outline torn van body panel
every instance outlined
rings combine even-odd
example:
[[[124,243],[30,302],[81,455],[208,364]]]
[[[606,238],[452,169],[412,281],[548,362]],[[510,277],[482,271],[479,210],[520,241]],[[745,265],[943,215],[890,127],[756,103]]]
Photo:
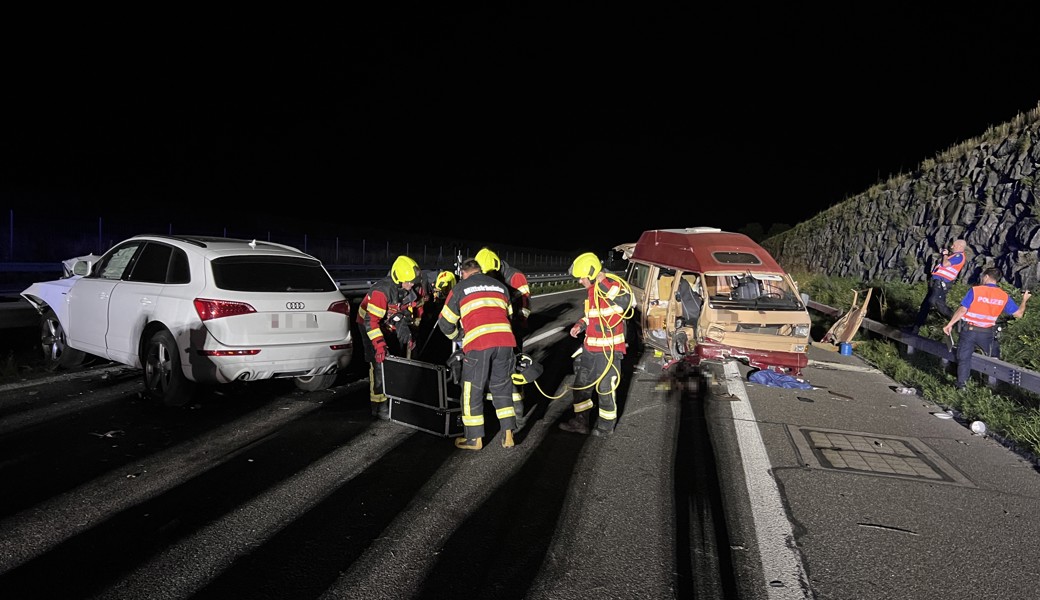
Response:
[[[737,359],[753,367],[798,375],[807,364],[811,320],[794,281],[765,249],[745,235],[708,227],[646,230],[633,247],[628,266],[627,279],[637,299],[639,340],[646,346],[660,352],[670,359],[681,359],[697,364],[702,360]]]

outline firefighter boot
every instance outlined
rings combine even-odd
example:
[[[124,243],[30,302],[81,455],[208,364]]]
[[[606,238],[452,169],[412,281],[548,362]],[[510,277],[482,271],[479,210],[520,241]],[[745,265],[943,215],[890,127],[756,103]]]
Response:
[[[586,435],[590,433],[589,416],[589,411],[586,410],[575,414],[574,417],[569,420],[559,424],[559,429],[566,431]]]
[[[515,430],[519,431],[523,429],[526,423],[526,417],[524,414],[525,411],[523,402],[522,400],[514,403],[515,421],[516,423]]]
[[[614,433],[614,421],[609,421],[599,418],[596,425],[591,431],[591,435],[599,437],[602,436],[607,436]]]
[[[380,420],[389,420],[389,403],[384,395],[381,400],[373,400],[370,402],[371,412],[372,416]]]
[[[514,446],[513,431],[507,428],[504,432],[502,442],[502,447],[507,448],[515,447]]]
[[[455,439],[455,444],[457,448],[468,450],[478,450],[482,449],[482,438],[474,438],[472,439],[461,437]]]

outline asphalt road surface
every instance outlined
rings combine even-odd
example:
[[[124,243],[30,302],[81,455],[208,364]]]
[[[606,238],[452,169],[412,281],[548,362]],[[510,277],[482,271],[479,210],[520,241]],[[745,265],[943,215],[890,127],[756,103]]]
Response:
[[[457,450],[450,439],[392,422],[373,421],[369,413],[367,372],[358,364],[328,391],[303,394],[287,382],[258,382],[203,391],[194,403],[180,409],[161,408],[141,398],[139,372],[102,362],[74,372],[0,386],[0,581],[3,598],[442,598],[458,593],[488,598],[687,597],[736,597],[733,577],[719,570],[719,495],[707,446],[699,386],[681,386],[633,358],[623,362],[622,412],[628,416],[612,437],[599,438],[562,432],[555,424],[570,413],[570,356],[580,343],[566,335],[580,294],[540,299],[539,335],[527,347],[546,365],[539,387],[527,386],[529,419],[514,448],[504,449],[491,410],[485,448],[477,453]]]
[[[569,414],[571,355],[579,344],[565,333],[577,315],[580,291],[536,297],[527,349],[547,367],[536,387],[526,386],[530,419],[513,448],[503,448],[492,416],[481,452],[458,451],[449,439],[392,422],[373,421],[369,413],[367,371],[358,363],[329,390],[304,394],[287,382],[258,382],[206,390],[190,405],[172,410],[142,400],[138,372],[101,363],[67,374],[13,381],[0,386],[0,599],[70,598],[169,599],[197,598],[523,598],[922,599],[1035,598],[1040,559],[1040,477],[1036,465],[989,436],[973,434],[962,421],[920,396],[896,394],[896,383],[856,357],[812,348],[805,378],[813,389],[785,389],[748,383],[749,369],[732,360],[685,372],[661,371],[661,359],[644,355],[624,358],[618,430],[605,439],[569,434],[555,425]]]

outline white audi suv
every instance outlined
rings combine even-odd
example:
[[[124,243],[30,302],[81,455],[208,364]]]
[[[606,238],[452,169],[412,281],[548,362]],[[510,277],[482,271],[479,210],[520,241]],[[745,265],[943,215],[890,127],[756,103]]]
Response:
[[[194,386],[291,377],[299,389],[311,391],[329,388],[352,360],[349,303],[319,259],[290,246],[263,241],[199,236],[139,235],[118,243],[99,257],[88,257],[75,265],[74,275],[31,285],[20,294],[41,313],[41,344],[53,369],[76,366],[89,354],[142,370],[146,396],[172,406],[180,406],[191,398]]]

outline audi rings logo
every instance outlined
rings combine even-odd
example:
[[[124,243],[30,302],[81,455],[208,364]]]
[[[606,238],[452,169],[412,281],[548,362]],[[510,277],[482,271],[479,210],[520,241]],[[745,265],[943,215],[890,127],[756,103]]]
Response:
[[[287,302],[285,307],[289,310],[302,310],[306,307],[304,302]]]

